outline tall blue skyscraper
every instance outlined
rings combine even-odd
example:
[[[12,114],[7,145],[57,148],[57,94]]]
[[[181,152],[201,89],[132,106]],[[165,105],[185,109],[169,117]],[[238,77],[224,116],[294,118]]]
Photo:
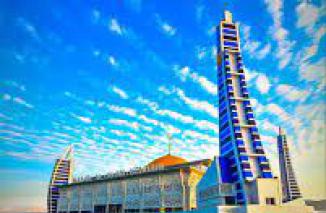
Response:
[[[239,25],[232,21],[232,15],[229,11],[225,11],[225,16],[217,28],[217,46],[218,56],[217,60],[218,68],[219,116],[219,128],[220,156],[228,162],[223,164],[225,169],[231,174],[226,181],[235,184],[236,188],[236,194],[235,203],[240,204],[247,204],[256,199],[251,191],[254,191],[250,184],[258,178],[273,178],[268,159],[266,158],[264,150],[257,127],[249,97],[245,76],[240,48]]]
[[[72,156],[73,148],[71,144],[66,150],[64,154],[58,159],[56,159],[55,163],[50,180],[48,192],[48,196],[47,200],[48,206],[48,213],[57,213],[57,204],[59,197],[59,191],[58,186],[64,185],[70,183],[72,180]]]
[[[283,202],[286,202],[291,201],[298,198],[301,198],[301,194],[296,180],[291,161],[291,159],[287,142],[286,136],[284,132],[280,127],[279,129],[279,134],[277,138],[278,151],[279,159],[279,164],[281,180],[282,190],[282,198]]]

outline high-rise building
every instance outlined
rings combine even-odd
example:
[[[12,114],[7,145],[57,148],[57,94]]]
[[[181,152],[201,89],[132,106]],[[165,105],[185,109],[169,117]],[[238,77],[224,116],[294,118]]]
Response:
[[[65,185],[71,182],[72,180],[72,156],[73,148],[71,144],[66,150],[64,154],[58,159],[56,159],[55,163],[50,180],[48,191],[48,196],[47,200],[48,206],[48,213],[56,213],[57,211],[57,204],[59,197],[59,186]]]
[[[281,180],[282,190],[282,198],[283,202],[286,202],[294,200],[298,198],[301,198],[301,194],[296,180],[291,161],[291,159],[287,142],[286,135],[280,126],[279,130],[279,134],[277,138],[277,142],[279,159],[279,164]]]
[[[232,15],[229,11],[225,11],[225,17],[217,27],[218,77],[219,113],[219,142],[220,156],[228,163],[223,163],[225,168],[229,171],[230,175],[227,181],[236,185],[236,191],[235,204],[249,204],[258,197],[253,192],[252,184],[257,178],[262,179],[269,179],[273,178],[268,159],[267,160],[257,127],[249,97],[245,76],[240,48],[239,25],[232,21]],[[265,202],[276,202],[273,200],[269,200]]]

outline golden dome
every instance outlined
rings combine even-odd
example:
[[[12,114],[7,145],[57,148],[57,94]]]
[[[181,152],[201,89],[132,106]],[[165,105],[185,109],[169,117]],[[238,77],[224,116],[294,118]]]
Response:
[[[184,159],[180,157],[175,156],[168,154],[154,160],[146,166],[150,167],[154,167],[165,166],[163,167],[169,166],[173,166],[175,165],[187,163],[188,162]]]

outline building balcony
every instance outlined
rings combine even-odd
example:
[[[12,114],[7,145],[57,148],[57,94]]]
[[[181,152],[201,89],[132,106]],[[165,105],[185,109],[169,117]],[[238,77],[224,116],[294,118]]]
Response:
[[[225,47],[232,47],[230,48],[234,47],[237,48],[238,47],[238,43],[237,42],[224,40],[223,44],[224,44]]]
[[[234,24],[223,23],[223,30],[226,29],[228,29],[235,30],[236,28]]]
[[[256,124],[255,120],[248,120],[248,124],[251,125],[256,125]]]
[[[224,35],[223,38],[224,40],[237,41],[237,39],[236,35]]]
[[[267,160],[266,156],[258,156],[257,159],[259,163],[269,163],[268,158]]]
[[[238,140],[240,139],[236,140],[236,143],[238,147],[244,147],[245,145],[244,146],[244,141],[242,140]]]
[[[258,154],[265,154],[264,150],[261,148],[262,149],[258,148],[259,149],[255,148],[255,153]]]
[[[237,118],[233,118],[232,121],[233,125],[238,125],[239,124],[239,120]]]
[[[226,34],[232,35],[236,35],[237,34],[235,29],[231,29],[225,28],[224,27],[223,32],[226,36]]]
[[[263,148],[261,141],[256,140],[254,141],[253,142],[253,146],[257,148]]]
[[[241,165],[242,169],[245,170],[250,170],[251,168],[249,163],[247,162],[242,162]]]
[[[240,161],[248,161],[249,159],[250,158],[246,155],[240,155],[239,157]]]
[[[238,147],[238,152],[239,154],[244,153],[246,153],[246,149],[243,147]]]
[[[264,171],[271,171],[269,164],[261,164],[259,165],[261,170]]]
[[[245,179],[249,179],[253,178],[253,173],[250,171],[243,171],[243,175]]]
[[[262,172],[262,177],[265,178],[273,178],[273,176],[271,172]]]

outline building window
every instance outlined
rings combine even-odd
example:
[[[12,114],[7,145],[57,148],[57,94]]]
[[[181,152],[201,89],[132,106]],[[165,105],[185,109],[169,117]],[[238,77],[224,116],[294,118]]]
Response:
[[[266,204],[269,205],[275,205],[275,198],[266,198]]]
[[[231,196],[226,196],[225,199],[225,203],[228,205],[232,205],[236,203],[235,197]]]

